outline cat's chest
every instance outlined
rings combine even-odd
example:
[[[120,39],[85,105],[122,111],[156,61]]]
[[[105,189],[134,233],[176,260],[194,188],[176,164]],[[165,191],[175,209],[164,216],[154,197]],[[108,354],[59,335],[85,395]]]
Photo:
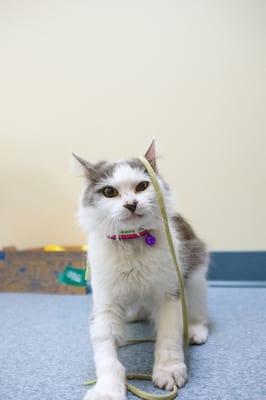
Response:
[[[171,260],[167,244],[158,238],[155,246],[149,246],[141,240],[135,242],[123,243],[108,243],[103,247],[92,246],[91,259],[93,269],[94,281],[104,281],[112,291],[113,297],[119,299],[123,298],[123,302],[131,302],[135,300],[149,296],[159,290],[163,291],[168,290],[169,286],[175,282],[175,275],[171,275]]]
[[[169,266],[170,261],[169,257],[169,253],[166,248],[160,246],[149,248],[130,249],[119,254],[116,257],[114,269],[114,275],[113,294],[116,296],[123,296],[124,298],[139,297],[139,298],[148,296],[155,292],[160,285],[163,287],[167,286]]]
[[[163,260],[167,253],[166,249],[162,245],[148,246],[144,242],[140,240],[133,245],[130,243],[124,243],[116,248],[115,248],[113,252],[113,256],[114,262],[116,266],[116,270],[122,273],[127,273],[135,271],[136,274],[140,274],[146,271],[152,271],[152,265],[156,266],[157,262],[159,265]]]

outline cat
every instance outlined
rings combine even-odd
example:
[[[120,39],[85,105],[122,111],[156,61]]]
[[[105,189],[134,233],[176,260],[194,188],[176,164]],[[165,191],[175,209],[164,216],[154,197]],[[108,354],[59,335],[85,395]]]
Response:
[[[187,379],[187,371],[183,351],[183,336],[182,315],[177,274],[169,252],[156,195],[147,172],[141,161],[137,158],[112,163],[104,161],[93,164],[73,154],[82,166],[86,180],[86,186],[83,192],[79,209],[79,217],[81,224],[88,234],[88,258],[91,268],[91,283],[93,291],[93,311],[90,322],[90,331],[93,348],[97,379],[96,385],[86,393],[84,400],[126,400],[125,369],[118,359],[117,346],[124,343],[124,328],[126,322],[150,318],[154,323],[156,335],[152,380],[157,387],[171,390],[175,384],[179,387],[183,386]],[[155,150],[154,140],[145,155],[156,174],[164,198],[176,252],[180,261],[185,284],[189,311],[189,335],[191,344],[204,344],[208,336],[208,322],[206,301],[207,293],[206,273],[208,268],[209,258],[206,246],[196,235],[186,220],[173,210],[171,189],[158,172]],[[152,238],[151,243],[146,238]]]

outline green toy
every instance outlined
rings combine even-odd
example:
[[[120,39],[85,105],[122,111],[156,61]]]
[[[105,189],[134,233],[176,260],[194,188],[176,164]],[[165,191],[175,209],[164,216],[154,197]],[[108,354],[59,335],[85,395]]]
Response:
[[[71,265],[67,265],[64,270],[63,272],[59,273],[57,279],[60,284],[70,285],[74,286],[83,287],[87,287],[87,281],[85,277],[86,273],[86,269],[81,269],[75,268]]]

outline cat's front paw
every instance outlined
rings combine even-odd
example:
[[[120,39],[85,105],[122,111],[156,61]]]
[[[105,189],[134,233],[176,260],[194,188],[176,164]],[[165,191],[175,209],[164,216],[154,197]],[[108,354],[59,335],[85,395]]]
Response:
[[[179,388],[184,385],[187,379],[187,369],[185,364],[180,362],[181,363],[169,364],[159,364],[154,367],[153,372],[153,382],[157,387],[166,389],[167,390],[172,390],[175,383]]]
[[[115,392],[112,388],[104,387],[100,387],[96,384],[94,388],[88,390],[83,400],[126,400],[126,391],[124,390],[115,390]]]

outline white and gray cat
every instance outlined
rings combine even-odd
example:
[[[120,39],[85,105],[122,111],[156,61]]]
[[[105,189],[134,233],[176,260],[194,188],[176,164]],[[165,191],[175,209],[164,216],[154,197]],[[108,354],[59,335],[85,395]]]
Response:
[[[90,330],[97,376],[97,384],[85,395],[85,400],[126,400],[125,369],[118,359],[116,347],[124,342],[124,327],[126,322],[149,318],[154,321],[156,333],[154,364],[153,369],[153,381],[156,386],[170,390],[175,383],[180,387],[186,383],[187,373],[183,351],[183,331],[178,279],[169,251],[158,206],[156,195],[145,167],[137,158],[113,163],[101,162],[94,165],[76,156],[82,166],[86,177],[86,187],[83,193],[79,213],[81,223],[88,233],[88,256],[91,269],[91,282],[93,290],[93,314],[91,318]],[[196,235],[184,218],[173,210],[171,202],[171,189],[158,173],[155,154],[155,146],[153,141],[145,155],[156,173],[164,197],[172,234],[176,251],[180,260],[185,283],[190,317],[189,333],[191,344],[201,344],[207,341],[208,333],[208,323],[206,307],[206,298],[207,288],[205,275],[208,267],[208,253],[205,245]],[[150,233],[157,241],[152,245],[148,245],[141,233]],[[133,231],[133,239],[125,239],[124,232]]]

